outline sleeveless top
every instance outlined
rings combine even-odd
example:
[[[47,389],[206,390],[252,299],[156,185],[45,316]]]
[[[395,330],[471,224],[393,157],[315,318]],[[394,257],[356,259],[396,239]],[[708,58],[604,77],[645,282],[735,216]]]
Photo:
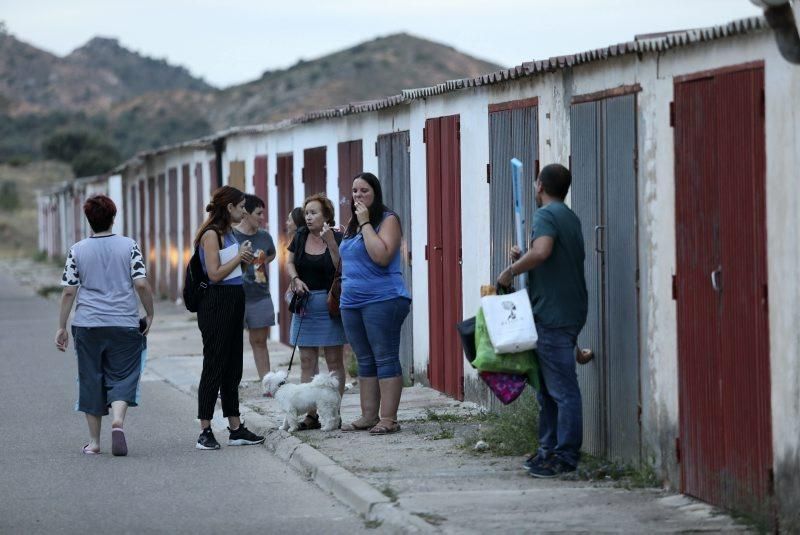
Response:
[[[229,279],[220,281],[215,283],[209,280],[209,284],[214,285],[242,285],[243,281],[241,276],[237,276]],[[223,235],[223,244],[222,248],[226,248],[230,246],[238,243],[232,232]],[[204,249],[201,245],[199,248],[200,258],[204,273],[207,273]]]
[[[382,266],[376,263],[370,258],[365,246],[362,233],[358,233],[354,236],[345,238],[340,245],[340,253],[342,260],[342,291],[340,301],[340,308],[359,308],[369,304],[399,298],[411,299],[402,276],[401,266],[400,247],[396,252],[388,266]],[[390,212],[384,212],[384,219],[394,214]],[[374,231],[379,231],[380,224]]]

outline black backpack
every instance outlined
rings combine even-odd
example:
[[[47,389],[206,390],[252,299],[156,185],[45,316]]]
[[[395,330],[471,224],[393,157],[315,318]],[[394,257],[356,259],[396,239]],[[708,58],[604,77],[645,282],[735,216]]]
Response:
[[[200,257],[199,246],[197,246],[186,268],[185,278],[183,290],[183,299],[186,309],[191,312],[197,312],[200,303],[209,284],[209,279],[207,275],[204,271]],[[220,249],[222,244],[218,234],[218,239],[220,242]]]

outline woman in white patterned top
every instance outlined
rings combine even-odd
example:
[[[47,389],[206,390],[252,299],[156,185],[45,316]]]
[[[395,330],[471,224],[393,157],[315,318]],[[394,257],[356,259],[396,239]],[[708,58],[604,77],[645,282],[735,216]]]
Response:
[[[153,321],[153,300],[142,255],[135,240],[111,233],[117,207],[106,195],[95,195],[86,201],[83,208],[93,232],[92,236],[75,244],[70,248],[61,282],[63,287],[59,324],[55,339],[56,347],[62,352],[67,349],[69,342],[67,323],[73,304],[77,300],[72,325],[78,367],[79,397],[75,409],[85,413],[90,433],[90,440],[82,449],[83,454],[92,455],[100,453],[100,434],[102,417],[112,410],[112,455],[127,456],[127,446],[123,424],[127,408],[138,404],[139,381],[144,362],[142,358],[146,335]],[[147,315],[140,327],[137,293]]]

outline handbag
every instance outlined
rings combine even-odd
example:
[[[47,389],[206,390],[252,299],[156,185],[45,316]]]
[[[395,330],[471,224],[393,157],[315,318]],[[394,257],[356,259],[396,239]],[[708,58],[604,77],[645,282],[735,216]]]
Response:
[[[535,348],[538,338],[533,316],[532,309],[527,291],[523,289],[512,293],[485,296],[481,298],[481,305],[492,346],[497,353],[514,353]]]
[[[473,362],[476,357],[475,328],[476,318],[472,317],[456,324],[456,328],[460,336],[464,353],[469,363],[474,367]]]
[[[337,267],[330,289],[327,296],[327,305],[330,318],[337,318],[341,317],[340,304],[342,278],[341,271],[341,259],[340,257]]]
[[[521,352],[500,354],[493,349],[484,317],[484,313],[481,307],[476,314],[475,336],[476,352],[476,357],[472,364],[480,371],[495,372],[527,376],[528,381],[535,389],[539,390],[539,368],[537,355],[535,350],[526,350]]]

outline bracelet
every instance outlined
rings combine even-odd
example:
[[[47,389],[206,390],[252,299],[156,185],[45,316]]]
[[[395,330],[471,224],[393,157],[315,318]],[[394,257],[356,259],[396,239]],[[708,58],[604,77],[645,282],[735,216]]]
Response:
[[[371,226],[371,222],[370,221],[366,221],[368,222],[363,223],[360,225],[359,226],[359,230],[361,230],[363,226],[368,225],[366,224],[370,224]]]

